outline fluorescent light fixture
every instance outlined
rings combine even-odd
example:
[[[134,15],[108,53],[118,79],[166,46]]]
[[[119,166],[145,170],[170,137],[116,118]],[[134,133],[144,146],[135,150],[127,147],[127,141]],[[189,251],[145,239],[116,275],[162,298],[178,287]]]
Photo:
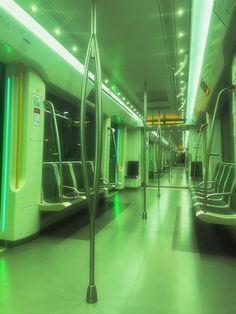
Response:
[[[84,74],[84,65],[70,52],[55,38],[25,11],[13,0],[0,0],[0,7],[5,11],[28,30],[36,37],[40,39],[43,42],[50,48],[58,55],[62,58],[76,70],[82,74]],[[102,83],[102,89],[112,98],[135,118],[140,120],[140,118],[129,108],[113,93]],[[93,82],[94,80],[94,75],[90,71],[88,75]],[[108,84],[108,79],[106,79]]]
[[[181,32],[178,34],[178,38],[179,36],[180,38],[184,36],[184,34],[185,33]]]
[[[188,82],[188,90],[187,97],[188,101],[187,116],[188,123],[191,123],[191,118],[193,113],[200,77],[206,45],[209,29],[211,18],[213,8],[214,0],[193,0],[192,3],[191,28],[190,55],[189,73]]]
[[[184,53],[184,49],[180,49],[180,51],[179,51],[181,54]]]
[[[76,46],[73,46],[72,49],[75,53],[78,49]]]
[[[3,168],[2,185],[2,189],[1,208],[1,230],[3,234],[4,234],[6,230],[6,226],[7,204],[7,200],[8,180],[8,176],[9,154],[9,143],[10,121],[10,106],[11,84],[11,80],[8,76],[7,80],[7,84],[6,95],[7,93],[6,102],[5,112],[4,133],[4,143],[3,148],[4,146],[3,159]]]
[[[107,79],[105,79],[105,84],[109,83],[109,80]]]
[[[11,0],[0,0],[0,8],[4,9],[8,14],[12,16],[26,28],[42,41],[55,52],[60,56],[67,62],[82,74],[84,73],[84,65],[80,62],[66,49],[50,34],[43,27],[18,5],[15,1]]]

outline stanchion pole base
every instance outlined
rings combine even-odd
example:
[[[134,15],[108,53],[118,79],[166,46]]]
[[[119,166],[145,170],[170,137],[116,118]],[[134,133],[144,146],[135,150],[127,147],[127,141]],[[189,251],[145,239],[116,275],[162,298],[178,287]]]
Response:
[[[147,217],[147,212],[145,210],[142,215],[142,219],[145,219],[146,221]]]
[[[93,304],[97,302],[97,291],[96,286],[88,286],[87,293],[86,302],[90,304]]]

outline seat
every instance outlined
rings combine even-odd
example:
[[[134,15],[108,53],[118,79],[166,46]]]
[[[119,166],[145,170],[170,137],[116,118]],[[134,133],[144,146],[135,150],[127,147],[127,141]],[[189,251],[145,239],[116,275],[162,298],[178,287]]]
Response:
[[[223,190],[224,185],[225,181],[226,178],[229,173],[230,167],[229,169],[229,165],[225,164],[221,164],[223,165],[218,169],[220,169],[219,173],[215,179],[214,181],[208,181],[207,187],[207,193],[216,193]],[[191,191],[192,197],[192,199],[199,198],[197,197],[201,198],[204,197],[204,183],[202,187],[198,190],[193,190]],[[213,182],[213,184],[209,183],[212,182]]]
[[[204,208],[204,199],[195,203],[194,207],[197,218],[205,222],[217,224],[230,225],[236,225],[236,211],[231,205],[231,199],[235,186],[235,164],[224,164],[226,171],[224,171],[226,176],[223,186],[224,191],[222,192],[218,191],[217,193],[207,193],[206,205]],[[215,197],[219,197],[216,199]]]
[[[42,200],[39,206],[40,210],[44,212],[51,212],[60,211],[72,205],[86,200],[86,196],[82,196],[77,193],[73,194],[73,196],[64,196],[63,191],[60,191],[60,177],[58,167],[58,163],[52,162],[43,164],[42,183]],[[73,187],[69,187],[74,191]]]
[[[207,201],[210,207],[218,206],[220,207],[225,206],[229,206],[225,202],[228,196],[224,193],[230,193],[231,191],[232,186],[231,185],[233,182],[232,174],[234,173],[234,166],[229,164],[225,164],[223,168],[219,183],[216,191],[210,192],[207,193]],[[192,197],[194,205],[198,205],[196,204],[198,203],[202,204],[204,199],[204,193],[200,195],[196,195]]]

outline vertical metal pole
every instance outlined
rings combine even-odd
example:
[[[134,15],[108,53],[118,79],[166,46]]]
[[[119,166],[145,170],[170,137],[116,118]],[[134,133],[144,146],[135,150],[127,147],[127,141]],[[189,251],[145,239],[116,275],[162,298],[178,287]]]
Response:
[[[157,197],[160,197],[160,183],[161,167],[161,161],[162,155],[161,150],[162,152],[161,143],[161,126],[160,122],[161,124],[160,113],[160,109],[159,112],[159,118],[158,135],[159,142],[158,149],[158,165],[157,163],[158,169],[158,186]]]
[[[144,85],[144,118],[143,137],[143,168],[144,178],[143,185],[144,185],[143,210],[142,218],[145,219],[147,219],[146,202],[146,181],[147,169],[146,165],[147,161],[146,159],[147,141],[146,123],[147,113],[147,82],[145,82]]]
[[[171,143],[171,135],[169,132],[169,181],[171,181],[171,172],[172,162],[172,158]]]
[[[102,100],[101,77],[101,67],[98,47],[96,35],[96,0],[92,0],[91,13],[91,34],[86,55],[82,87],[81,106],[81,122],[80,126],[81,138],[81,156],[85,185],[90,217],[90,256],[89,279],[89,283],[87,291],[86,301],[89,303],[97,303],[97,291],[95,283],[95,221],[97,201],[99,186],[99,181],[101,165],[102,141]],[[95,101],[96,123],[96,133],[95,168],[94,173],[93,192],[91,195],[88,179],[88,175],[86,165],[87,156],[86,155],[85,128],[86,106],[86,91],[88,76],[90,58],[93,58],[95,62],[95,95],[96,93]]]

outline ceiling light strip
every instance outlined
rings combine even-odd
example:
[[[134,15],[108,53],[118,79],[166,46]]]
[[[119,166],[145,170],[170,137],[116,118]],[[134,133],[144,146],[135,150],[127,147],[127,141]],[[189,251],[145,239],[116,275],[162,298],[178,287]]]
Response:
[[[201,0],[193,0],[192,3],[191,28],[190,56],[189,75],[188,79],[188,83],[187,104],[188,102],[187,115],[188,123],[191,123],[191,118],[193,113],[200,77],[206,45],[210,23],[213,8],[214,0],[207,0],[209,1]]]
[[[84,73],[84,65],[72,54],[45,29],[16,3],[15,1],[11,0],[0,0],[0,8],[4,9],[7,13],[13,17],[22,25],[38,38],[42,41],[69,64],[83,75]],[[113,93],[102,83],[102,89],[111,97],[115,100],[127,111],[136,119],[141,120],[135,112],[134,112],[127,106]],[[89,78],[94,82],[94,75],[89,71]]]

